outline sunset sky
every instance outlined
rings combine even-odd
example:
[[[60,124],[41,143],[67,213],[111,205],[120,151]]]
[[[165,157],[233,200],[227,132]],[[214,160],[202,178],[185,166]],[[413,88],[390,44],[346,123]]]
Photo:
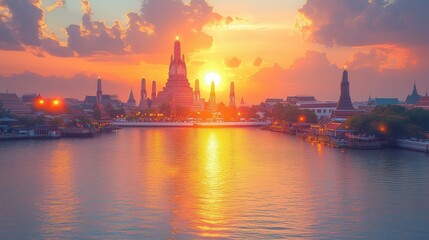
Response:
[[[342,69],[346,64],[350,75],[351,96],[353,101],[365,100],[369,97],[398,97],[403,101],[416,81],[419,94],[424,95],[429,89],[429,13],[429,0],[233,0],[193,0],[189,1],[171,0],[0,0],[0,92],[39,93],[45,96],[59,96],[83,99],[85,95],[95,95],[97,76],[103,79],[103,93],[117,95],[126,102],[131,87],[139,100],[140,80],[143,76],[149,81],[156,80],[160,91],[168,76],[168,66],[176,34],[180,37],[188,68],[188,78],[193,88],[195,78],[202,80],[202,96],[207,99],[210,86],[203,81],[206,74],[213,71],[221,76],[221,82],[217,88],[218,101],[227,102],[228,89],[230,81],[235,81],[237,97],[251,103],[258,103],[269,97],[284,98],[289,95],[313,95],[319,100],[338,100]]]

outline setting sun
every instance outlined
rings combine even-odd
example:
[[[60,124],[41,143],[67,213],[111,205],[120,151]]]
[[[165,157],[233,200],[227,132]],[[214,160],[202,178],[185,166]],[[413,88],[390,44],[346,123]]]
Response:
[[[206,81],[207,85],[211,85],[211,82],[214,81],[216,86],[220,84],[221,78],[218,74],[214,72],[209,72],[211,73],[206,74],[205,79],[205,83]]]

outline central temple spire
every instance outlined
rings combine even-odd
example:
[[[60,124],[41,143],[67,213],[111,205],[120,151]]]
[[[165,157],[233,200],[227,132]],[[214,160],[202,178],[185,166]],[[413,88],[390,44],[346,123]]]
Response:
[[[181,48],[180,39],[178,35],[176,36],[176,40],[174,44],[174,60],[181,60]]]
[[[348,73],[346,69],[343,72],[343,74],[341,84],[341,93],[339,101],[337,106],[337,110],[354,110],[354,107],[353,107],[350,95],[350,88],[348,78]]]

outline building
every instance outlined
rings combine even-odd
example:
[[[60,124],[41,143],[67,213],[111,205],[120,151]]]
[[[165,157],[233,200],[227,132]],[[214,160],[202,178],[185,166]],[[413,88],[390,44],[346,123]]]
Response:
[[[18,94],[12,93],[0,93],[0,106],[6,111],[10,114],[16,116],[28,116],[32,114],[33,113],[30,107],[22,102],[17,95]]]
[[[316,98],[313,96],[288,96],[286,100],[289,104],[294,105],[300,104],[301,103],[310,103],[317,102]]]
[[[102,82],[100,78],[97,81],[97,89],[96,96],[86,96],[82,106],[83,111],[86,113],[92,114],[96,111],[100,113],[100,119],[108,119],[108,113],[120,113],[124,111],[123,105],[116,95],[104,95],[102,91]]]
[[[406,99],[406,103],[409,104],[416,104],[419,100],[421,96],[419,95],[416,87],[416,83],[414,82],[413,90],[412,91],[411,95],[408,95]]]
[[[194,94],[189,82],[187,78],[187,70],[184,55],[181,55],[181,44],[177,35],[174,45],[174,56],[172,54],[169,69],[169,76],[166,85],[163,90],[159,92],[156,98],[153,103],[154,107],[158,108],[165,104],[170,104],[171,107],[183,107],[191,109],[193,105],[194,101]]]
[[[333,112],[334,111],[336,110],[337,104],[338,103],[320,102],[317,102],[313,103],[303,103],[298,105],[298,108],[302,110],[310,110],[314,112],[319,120],[323,118],[329,118]]]
[[[129,97],[127,101],[127,106],[130,107],[135,107],[136,105],[136,101],[134,97],[133,91],[131,88]]]
[[[348,77],[348,71],[344,68],[340,89],[340,97],[337,105],[335,111],[332,112],[331,118],[339,120],[343,120],[343,121],[349,117],[357,115],[361,115],[365,112],[361,110],[355,110],[352,103],[350,95],[350,87]]]
[[[372,103],[372,105],[379,106],[395,105],[399,105],[399,99],[397,98],[375,98]]]
[[[425,95],[427,96],[424,96],[420,97],[419,101],[413,106],[416,108],[422,108],[426,110],[429,110],[429,96]]]

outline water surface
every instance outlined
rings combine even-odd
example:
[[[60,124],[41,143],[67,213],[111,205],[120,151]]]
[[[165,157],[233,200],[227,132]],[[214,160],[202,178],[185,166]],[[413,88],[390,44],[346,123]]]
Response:
[[[91,139],[66,139],[50,141],[22,141],[0,142],[0,239],[199,239],[276,239],[294,238],[335,239],[429,239],[429,159],[425,154],[400,150],[351,151],[335,149],[298,140],[294,137],[257,129],[228,129],[148,128],[144,129],[123,129],[119,133],[105,135]]]

